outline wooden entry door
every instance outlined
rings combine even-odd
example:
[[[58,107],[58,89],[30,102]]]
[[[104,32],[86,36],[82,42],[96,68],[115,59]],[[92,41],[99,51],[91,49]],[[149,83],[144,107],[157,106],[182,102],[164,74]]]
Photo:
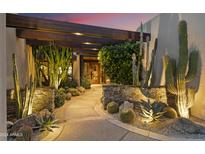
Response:
[[[86,62],[85,65],[84,74],[86,74],[86,75],[90,80],[92,85],[93,84],[99,84],[100,82],[100,64],[97,62]]]

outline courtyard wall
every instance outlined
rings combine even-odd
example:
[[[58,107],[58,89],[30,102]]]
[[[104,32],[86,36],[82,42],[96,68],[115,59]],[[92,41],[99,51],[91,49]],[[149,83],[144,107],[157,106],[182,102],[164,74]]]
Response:
[[[144,31],[151,33],[150,54],[151,56],[151,51],[154,46],[154,42],[155,38],[158,38],[158,48],[156,57],[154,65],[155,86],[165,86],[165,76],[163,68],[163,63],[162,58],[167,52],[169,56],[173,58],[178,59],[178,47],[179,49],[178,40],[178,24],[180,20],[187,20],[188,36],[189,48],[196,47],[199,49],[200,53],[199,68],[196,79],[190,83],[190,86],[198,87],[198,91],[195,98],[195,103],[191,110],[191,114],[194,116],[205,120],[205,96],[204,98],[205,90],[205,41],[204,43],[205,37],[205,14],[167,14],[161,14],[155,17],[143,25]]]

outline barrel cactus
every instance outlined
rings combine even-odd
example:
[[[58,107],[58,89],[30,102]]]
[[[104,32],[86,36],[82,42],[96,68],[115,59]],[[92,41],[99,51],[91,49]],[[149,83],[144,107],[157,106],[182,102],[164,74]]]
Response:
[[[119,110],[119,105],[115,102],[112,102],[108,103],[107,107],[108,113],[112,113],[110,114],[117,113]]]
[[[132,110],[134,109],[129,108],[127,109],[122,109],[120,112],[120,120],[125,123],[130,123],[134,122],[136,116],[134,111]]]
[[[192,81],[195,79],[197,72],[199,55],[199,51],[196,49],[192,49],[192,50],[189,56],[188,51],[188,42],[187,25],[186,21],[182,20],[184,21],[180,21],[178,29],[179,35],[179,55],[178,64],[176,64],[176,60],[171,58],[167,55],[164,56],[165,77],[166,81],[166,87],[169,93],[170,93],[176,96],[176,105],[177,113],[178,111],[180,117],[189,118],[189,108],[193,105],[194,101],[194,97],[196,92],[196,89],[188,87],[187,83]]]
[[[164,115],[165,116],[169,118],[172,118],[173,119],[178,117],[177,113],[175,109],[171,107],[167,107],[162,110],[165,112]]]

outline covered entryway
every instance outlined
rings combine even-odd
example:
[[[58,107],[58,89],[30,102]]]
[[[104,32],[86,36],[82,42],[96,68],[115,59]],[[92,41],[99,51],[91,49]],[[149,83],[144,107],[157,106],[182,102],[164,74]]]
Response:
[[[51,42],[57,46],[64,47],[68,47],[73,49],[73,64],[72,73],[73,77],[77,82],[80,86],[81,77],[86,76],[90,79],[91,83],[95,84],[104,83],[105,82],[103,71],[100,66],[97,59],[98,55],[98,51],[104,46],[107,45],[120,43],[126,41],[140,41],[140,33],[138,32],[130,31],[108,28],[86,25],[72,23],[52,20],[30,17],[13,14],[6,14],[6,23],[7,27],[12,29],[15,28],[15,34],[17,38],[21,38],[23,41],[19,41],[15,43],[21,43],[20,47],[26,46],[43,45],[47,45]],[[143,38],[145,42],[148,35],[150,39],[151,38],[149,33],[143,33]],[[23,43],[25,39],[25,44]]]

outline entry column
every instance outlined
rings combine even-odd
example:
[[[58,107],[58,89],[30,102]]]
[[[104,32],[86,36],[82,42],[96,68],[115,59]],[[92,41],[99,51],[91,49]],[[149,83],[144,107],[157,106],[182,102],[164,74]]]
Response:
[[[74,57],[75,55],[75,58],[73,60],[73,77],[77,82],[78,86],[80,86],[80,68],[81,70],[80,65],[80,54],[78,53],[76,53],[72,56]]]
[[[7,131],[6,124],[6,119],[7,115],[6,108],[6,73],[7,75],[6,68],[6,34],[6,14],[0,14],[0,140],[6,140],[6,136],[5,136]]]

